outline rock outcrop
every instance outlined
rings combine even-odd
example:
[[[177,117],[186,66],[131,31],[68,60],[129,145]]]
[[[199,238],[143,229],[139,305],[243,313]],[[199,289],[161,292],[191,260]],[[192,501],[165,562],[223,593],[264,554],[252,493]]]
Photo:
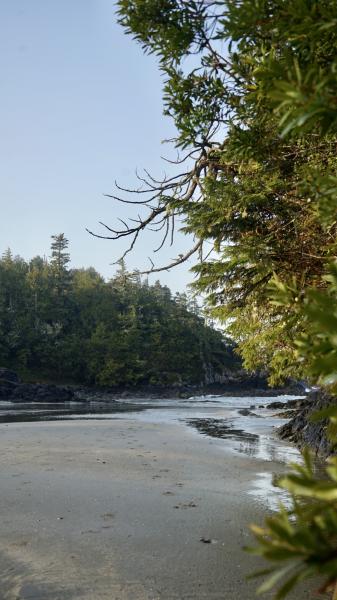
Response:
[[[331,446],[327,438],[327,425],[328,423],[326,419],[316,422],[311,421],[310,417],[316,412],[334,404],[337,401],[321,390],[309,393],[305,402],[301,402],[299,410],[297,410],[295,416],[279,429],[278,432],[281,438],[293,442],[298,448],[302,449],[306,446],[313,450],[317,454],[323,456],[328,456],[331,452]]]
[[[14,402],[31,402],[52,403],[72,401],[74,395],[74,391],[65,386],[60,386],[49,384],[29,384],[21,384],[16,386],[12,393],[10,400]]]
[[[0,381],[4,381],[14,383],[20,383],[20,380],[16,372],[12,370],[2,367],[0,367]]]
[[[21,383],[19,377],[15,372],[5,368],[0,368],[0,399],[15,402],[30,402],[53,403],[71,401],[74,397],[74,391],[66,386],[61,386],[50,384],[28,383]]]

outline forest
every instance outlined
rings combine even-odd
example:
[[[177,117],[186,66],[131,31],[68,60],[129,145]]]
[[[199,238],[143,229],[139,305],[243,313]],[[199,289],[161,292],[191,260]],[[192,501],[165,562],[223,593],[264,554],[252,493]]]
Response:
[[[7,249],[0,261],[0,364],[16,370],[27,380],[34,380],[114,386],[123,385],[165,385],[198,384],[210,381],[228,367],[233,368],[240,364],[234,353],[233,343],[218,331],[207,325],[196,300],[183,293],[171,294],[169,288],[157,282],[152,286],[138,275],[128,273],[122,260],[115,276],[107,282],[93,268],[69,269],[68,241],[63,234],[52,236],[50,260],[38,256],[27,262]]]

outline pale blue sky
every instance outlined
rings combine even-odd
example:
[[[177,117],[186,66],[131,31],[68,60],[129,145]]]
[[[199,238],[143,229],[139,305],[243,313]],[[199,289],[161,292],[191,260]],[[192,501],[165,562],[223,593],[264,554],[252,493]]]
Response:
[[[145,167],[160,177],[167,168],[160,158],[160,154],[169,154],[169,147],[161,145],[161,140],[174,135],[173,123],[162,115],[161,78],[154,58],[143,55],[139,46],[116,25],[114,0],[4,0],[0,5],[0,64],[1,86],[0,137],[0,253],[10,246],[14,252],[28,258],[38,254],[49,254],[50,235],[62,232],[69,238],[73,267],[93,266],[106,277],[112,276],[113,268],[108,264],[117,259],[125,245],[93,238],[85,231],[85,227],[99,231],[98,220],[112,225],[115,218],[126,214],[130,209],[114,203],[102,194],[112,192],[115,179],[129,187],[135,183],[134,169]],[[142,240],[128,261],[129,268],[144,268],[148,263],[146,259],[157,241],[148,236]],[[181,289],[192,277],[185,266],[170,273],[155,276],[175,290]],[[187,239],[180,237],[175,250],[167,249],[158,260],[163,263],[188,247]]]

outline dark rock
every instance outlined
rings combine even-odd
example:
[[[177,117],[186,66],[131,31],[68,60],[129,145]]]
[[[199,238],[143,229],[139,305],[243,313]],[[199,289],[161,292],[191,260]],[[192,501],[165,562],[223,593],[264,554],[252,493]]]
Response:
[[[183,392],[179,392],[178,397],[182,399],[188,399],[190,396],[190,392],[182,391]]]
[[[15,386],[16,385],[11,382],[7,382],[3,380],[0,380],[0,399],[5,401],[10,400]]]
[[[294,417],[295,413],[296,413],[295,409],[291,409],[276,413],[273,415],[271,415],[272,417],[289,419]]]
[[[268,409],[272,409],[272,410],[276,409],[280,409],[285,408],[285,404],[284,402],[276,401],[266,405],[267,410]]]
[[[13,371],[4,367],[0,367],[0,380],[4,380],[8,382],[17,383],[21,382],[16,372]]]
[[[238,410],[238,413],[243,416],[252,416],[256,418],[262,418],[262,416],[257,414],[246,408]]]
[[[34,402],[49,403],[66,402],[72,400],[74,396],[74,391],[66,387],[49,384],[22,384],[17,386],[12,393],[11,400],[15,402]]]
[[[307,404],[307,398],[304,399],[300,398],[298,399],[294,399],[287,401],[286,405],[288,409],[289,408],[299,408]]]
[[[322,390],[318,390],[310,393],[305,400],[299,400],[299,409],[291,420],[280,428],[278,432],[282,439],[286,439],[294,443],[301,449],[308,446],[319,455],[326,456],[330,454],[332,450],[326,434],[327,430],[328,421],[324,419],[318,422],[312,422],[310,418],[313,413],[332,405],[336,405],[336,399],[331,397]]]

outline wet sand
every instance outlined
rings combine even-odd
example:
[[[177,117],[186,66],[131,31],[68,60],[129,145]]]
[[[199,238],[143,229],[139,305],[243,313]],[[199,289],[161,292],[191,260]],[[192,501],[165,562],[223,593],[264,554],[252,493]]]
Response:
[[[1,502],[0,538],[1,600],[202,600],[247,600],[255,597],[256,581],[247,581],[244,576],[265,565],[241,550],[252,541],[247,527],[250,522],[262,522],[267,510],[263,503],[250,494],[258,473],[280,472],[284,466],[227,451],[222,441],[204,436],[183,424],[150,422],[131,415],[110,420],[71,421],[0,424]],[[299,600],[312,597],[307,591],[291,596]]]

